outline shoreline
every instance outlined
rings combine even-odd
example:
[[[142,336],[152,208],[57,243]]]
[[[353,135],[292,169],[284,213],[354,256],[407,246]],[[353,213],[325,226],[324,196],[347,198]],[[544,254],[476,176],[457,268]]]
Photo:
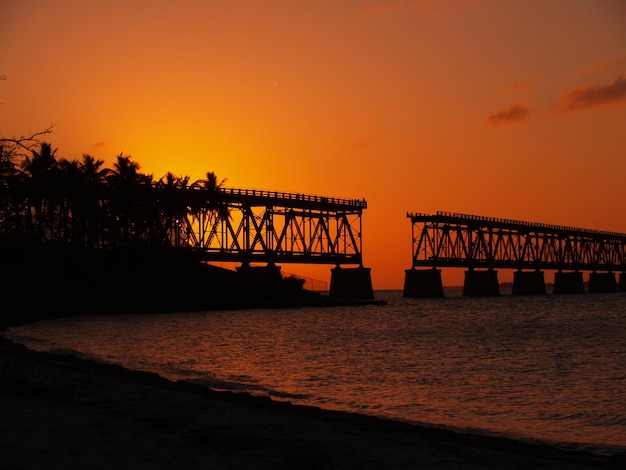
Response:
[[[124,367],[32,350],[4,338],[1,333],[8,325],[4,318],[0,324],[0,403],[3,413],[0,428],[0,455],[11,456],[9,462],[17,468],[110,468],[118,458],[117,468],[199,468],[216,466],[227,468],[545,468],[553,469],[619,468],[626,463],[626,455],[603,456],[583,451],[563,449],[552,445],[460,432],[346,412],[326,410],[237,392],[218,391],[190,382],[168,380],[154,373],[132,371]]]
[[[283,277],[278,270],[269,269],[233,270],[198,261],[193,253],[187,251],[133,247],[126,247],[104,250],[90,250],[67,246],[53,246],[37,245],[11,249],[12,245],[0,246],[0,273],[5,281],[0,292],[0,310],[5,318],[0,318],[0,322],[15,321],[27,321],[71,315],[79,315],[84,312],[103,314],[128,313],[163,313],[189,311],[267,308],[329,307],[384,303],[373,299],[349,299],[337,298],[304,289],[305,280],[293,275]]]

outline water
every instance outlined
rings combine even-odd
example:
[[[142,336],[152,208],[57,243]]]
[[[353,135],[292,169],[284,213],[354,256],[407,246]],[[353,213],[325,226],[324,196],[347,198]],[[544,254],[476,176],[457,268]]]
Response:
[[[388,300],[387,306],[253,310],[147,315],[91,316],[55,320],[11,329],[6,336],[38,350],[68,352],[138,370],[154,371],[168,378],[195,381],[214,388],[241,391],[323,408],[349,411],[488,434],[541,441],[603,453],[626,452],[626,294],[551,295],[531,297],[465,298],[450,290],[444,299],[406,299],[397,291],[377,292],[377,298]]]

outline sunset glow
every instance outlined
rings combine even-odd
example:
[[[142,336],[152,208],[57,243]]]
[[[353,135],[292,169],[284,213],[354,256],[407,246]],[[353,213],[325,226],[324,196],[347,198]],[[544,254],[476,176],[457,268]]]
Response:
[[[368,200],[363,217],[363,265],[371,268],[374,289],[400,289],[411,262],[411,224],[405,213],[449,211],[626,233],[624,176],[626,169],[626,3],[620,0],[502,0],[384,0],[306,1],[266,0],[157,1],[3,0],[0,9],[0,135],[7,137],[31,134],[55,125],[49,138],[61,158],[78,159],[87,152],[111,165],[121,151],[141,164],[141,170],[157,179],[169,172],[196,180],[213,170],[228,187],[256,188]],[[283,271],[329,281],[330,266],[283,266]],[[462,270],[444,271],[444,284],[462,284]]]

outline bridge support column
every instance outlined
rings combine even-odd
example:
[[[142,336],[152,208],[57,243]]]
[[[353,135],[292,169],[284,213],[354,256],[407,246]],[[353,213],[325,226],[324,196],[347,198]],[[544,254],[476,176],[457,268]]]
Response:
[[[583,273],[578,271],[572,272],[565,272],[559,271],[555,273],[553,293],[556,294],[577,294],[585,292],[583,277]]]
[[[589,276],[588,293],[600,293],[617,292],[617,285],[614,273],[610,272],[603,273],[595,272],[591,272]]]
[[[403,296],[406,297],[443,297],[444,295],[441,273],[440,269],[433,268],[421,270],[411,269],[405,271],[405,276]]]
[[[371,269],[363,267],[353,268],[344,268],[337,266],[331,270],[331,279],[329,296],[340,299],[355,300],[373,300],[374,296],[371,278]]]
[[[492,269],[481,271],[469,269],[471,270],[465,271],[465,277],[463,291],[463,296],[499,296],[500,292],[498,280],[497,271]]]
[[[619,283],[618,288],[619,292],[626,292],[626,272],[622,272],[624,273],[621,273],[619,279]]]
[[[519,270],[514,273],[514,279],[512,293],[514,295],[542,295],[547,293],[544,277],[544,272],[539,270],[533,271],[525,271]]]

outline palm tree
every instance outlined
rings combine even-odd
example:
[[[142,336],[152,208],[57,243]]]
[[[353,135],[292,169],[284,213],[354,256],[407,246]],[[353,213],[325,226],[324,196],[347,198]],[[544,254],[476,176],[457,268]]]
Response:
[[[79,168],[82,176],[81,187],[81,205],[80,203],[82,233],[84,237],[84,241],[89,248],[102,247],[104,242],[103,237],[104,226],[103,213],[107,178],[112,174],[112,170],[103,167],[104,161],[97,159],[92,156],[84,153]]]
[[[26,157],[22,165],[25,172],[34,178],[43,177],[53,170],[57,163],[56,156],[55,156],[57,149],[52,149],[51,143],[42,142],[39,147],[39,151],[35,150],[32,151],[31,157]]]
[[[99,160],[88,154],[83,154],[82,161],[80,164],[80,171],[84,176],[86,181],[95,184],[102,184],[106,182],[106,178],[111,172],[111,170],[107,168],[101,168],[105,161]]]
[[[2,212],[0,214],[0,233],[6,233],[14,229],[17,219],[17,213],[19,205],[19,200],[16,196],[16,189],[20,180],[20,172],[16,162],[15,155],[10,146],[0,142],[0,207]]]
[[[110,219],[119,235],[118,243],[126,244],[130,242],[147,241],[150,237],[151,221],[156,217],[154,195],[152,189],[152,175],[143,174],[139,172],[140,166],[137,162],[133,161],[131,157],[120,154],[113,166],[113,171],[106,177],[110,187]]]
[[[43,131],[35,133],[29,136],[13,137],[8,138],[0,135],[0,184],[1,188],[0,198],[3,214],[0,230],[25,234],[27,226],[29,231],[32,229],[32,205],[35,201],[29,197],[29,182],[31,166],[34,173],[39,173],[36,169],[41,161],[37,159],[36,155],[52,155],[52,162],[54,166],[54,152],[49,144],[43,145],[39,137],[52,132],[53,125]]]
[[[186,240],[187,218],[189,203],[190,188],[189,183],[190,179],[189,176],[175,176],[173,173],[169,172],[157,182],[156,187],[159,193],[158,198],[158,204],[161,208],[160,227],[160,239],[163,241],[167,239],[170,245],[179,247]]]
[[[132,157],[123,155],[121,152],[116,158],[116,162],[114,163],[112,172],[109,175],[107,179],[115,185],[128,185],[132,186],[138,184],[140,177],[139,171],[140,167],[139,163],[132,160]]]
[[[26,177],[25,194],[26,198],[25,217],[28,232],[33,222],[31,215],[34,215],[34,222],[36,226],[34,231],[40,242],[52,238],[53,232],[51,220],[54,210],[53,202],[54,198],[53,194],[58,188],[54,181],[54,172],[57,167],[56,149],[52,149],[51,144],[42,141],[38,150],[32,150],[30,157],[26,157],[21,166]]]
[[[229,217],[228,209],[226,204],[220,200],[219,193],[227,179],[223,179],[218,182],[217,175],[213,172],[206,172],[206,179],[201,179],[196,181],[192,184],[192,188],[200,190],[199,197],[195,202],[197,206],[193,209],[198,209],[202,207],[208,208],[212,211],[217,213],[221,216],[225,217]]]
[[[68,242],[77,242],[79,237],[80,229],[80,211],[79,207],[82,200],[82,176],[78,160],[70,160],[62,159],[58,161],[56,170],[53,177],[54,182],[57,189],[54,195],[54,204],[57,208],[56,219],[56,238]]]

